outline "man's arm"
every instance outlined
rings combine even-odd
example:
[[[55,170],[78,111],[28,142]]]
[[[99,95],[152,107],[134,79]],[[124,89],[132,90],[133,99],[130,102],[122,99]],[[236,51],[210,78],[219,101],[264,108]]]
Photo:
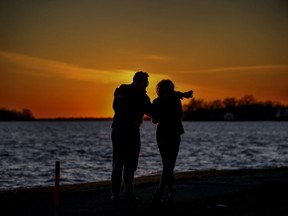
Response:
[[[122,111],[124,108],[124,100],[123,96],[124,96],[123,88],[119,87],[117,88],[116,88],[114,93],[113,108],[116,111]]]

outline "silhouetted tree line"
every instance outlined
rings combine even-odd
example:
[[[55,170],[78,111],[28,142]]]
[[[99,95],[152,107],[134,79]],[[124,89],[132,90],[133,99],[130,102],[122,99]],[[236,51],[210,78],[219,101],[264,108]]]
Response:
[[[21,111],[11,110],[4,108],[0,108],[0,121],[14,121],[33,120],[35,119],[33,115],[29,109],[24,109]]]
[[[257,101],[252,95],[246,95],[239,99],[237,99],[232,97],[226,98],[223,100],[216,100],[209,102],[207,102],[201,99],[199,100],[192,98],[187,105],[183,106],[183,121],[220,121],[224,120],[247,121],[255,121],[278,120],[288,120],[288,106],[281,105],[279,102],[270,102],[272,101],[261,102]]]
[[[202,99],[198,99],[192,98],[187,105],[183,105],[183,121],[220,121],[224,120],[247,121],[252,121],[281,120],[288,121],[288,106],[283,105],[278,102],[266,101],[264,102],[258,101],[251,95],[246,95],[239,99],[239,100],[233,97],[226,98],[223,100],[218,99],[213,101],[207,102]],[[32,113],[29,109],[24,109],[21,111],[11,110],[4,108],[0,108],[0,121],[15,121],[32,120],[36,120]],[[72,118],[69,120],[97,120],[97,118]],[[59,118],[53,120],[67,120],[70,118]],[[38,119],[41,120],[51,120],[49,119]],[[105,119],[100,120],[110,120],[110,118]]]

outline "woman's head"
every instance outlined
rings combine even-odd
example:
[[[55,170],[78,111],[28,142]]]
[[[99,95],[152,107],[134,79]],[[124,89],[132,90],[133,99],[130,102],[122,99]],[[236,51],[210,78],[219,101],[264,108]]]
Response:
[[[171,94],[174,92],[174,87],[175,87],[172,81],[167,79],[165,80],[163,80],[158,83],[156,87],[156,91],[158,96],[163,96]]]

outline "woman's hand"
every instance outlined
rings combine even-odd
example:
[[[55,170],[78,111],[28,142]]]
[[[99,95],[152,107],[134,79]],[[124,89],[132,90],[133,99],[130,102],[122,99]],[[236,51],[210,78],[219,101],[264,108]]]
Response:
[[[193,92],[191,89],[190,91],[184,92],[183,95],[184,98],[192,98],[193,94]]]

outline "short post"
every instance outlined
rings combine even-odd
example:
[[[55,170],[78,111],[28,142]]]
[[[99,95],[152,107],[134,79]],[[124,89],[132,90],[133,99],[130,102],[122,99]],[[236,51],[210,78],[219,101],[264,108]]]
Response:
[[[56,161],[55,166],[55,181],[54,196],[54,200],[55,208],[58,209],[59,207],[59,203],[60,187],[60,183],[59,185],[60,179],[60,161]]]

